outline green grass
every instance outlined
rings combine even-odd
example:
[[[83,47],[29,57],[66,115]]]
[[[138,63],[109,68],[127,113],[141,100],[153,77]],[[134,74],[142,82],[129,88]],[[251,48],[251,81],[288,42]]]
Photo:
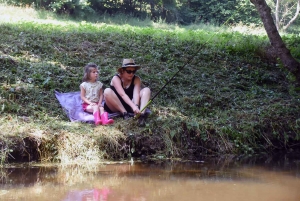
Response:
[[[163,157],[181,157],[223,154],[251,154],[271,151],[275,149],[293,149],[300,139],[299,91],[293,83],[293,77],[279,64],[269,63],[269,56],[264,53],[268,43],[268,39],[262,30],[257,27],[216,27],[204,25],[182,27],[160,23],[141,22],[130,19],[125,20],[107,19],[93,23],[82,21],[60,20],[57,16],[32,10],[1,6],[0,31],[0,142],[2,163],[10,159],[16,153],[29,160],[35,153],[40,161],[78,162],[78,160],[97,162],[104,159],[119,159],[134,156],[147,155]],[[70,123],[60,106],[54,95],[54,90],[58,89],[63,92],[78,91],[83,73],[83,67],[90,62],[96,62],[100,67],[100,78],[107,88],[111,78],[115,73],[123,58],[134,58],[142,67],[138,74],[142,78],[144,85],[151,88],[153,95],[193,56],[191,61],[159,95],[150,106],[152,113],[145,128],[138,127],[135,119],[127,122],[117,118],[114,125],[107,127],[76,123]],[[291,34],[284,34],[284,39],[294,56],[299,60],[299,36]],[[76,142],[81,141],[80,147]]]

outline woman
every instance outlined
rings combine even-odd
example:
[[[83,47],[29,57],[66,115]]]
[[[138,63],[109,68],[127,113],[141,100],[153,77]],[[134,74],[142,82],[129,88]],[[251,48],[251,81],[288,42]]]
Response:
[[[141,113],[140,109],[144,108],[150,99],[151,93],[150,89],[148,87],[141,89],[141,81],[140,77],[135,75],[136,71],[141,67],[135,64],[135,61],[132,59],[123,59],[122,67],[118,68],[117,73],[112,79],[110,84],[110,88],[105,89],[104,94],[105,101],[104,108],[108,113],[119,112],[123,114],[124,120],[130,117],[129,113],[140,114],[140,119],[143,121],[139,123],[144,124],[145,114],[145,109]]]

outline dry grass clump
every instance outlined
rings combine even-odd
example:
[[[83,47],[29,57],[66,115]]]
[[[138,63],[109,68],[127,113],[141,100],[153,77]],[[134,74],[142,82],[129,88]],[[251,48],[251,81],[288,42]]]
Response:
[[[95,127],[90,124],[66,122],[58,121],[54,118],[48,118],[37,121],[29,117],[10,115],[0,117],[0,147],[1,151],[0,156],[0,160],[1,164],[9,161],[14,160],[18,157],[23,156],[22,160],[38,160],[44,162],[58,161],[64,164],[84,164],[99,163],[105,158],[109,158],[111,154],[119,152],[121,146],[119,143],[124,141],[126,138],[124,134],[114,127],[106,126],[101,126]],[[112,153],[107,153],[108,151]]]
[[[15,159],[13,152],[17,150],[24,156],[27,155],[30,159],[30,155],[28,150],[26,150],[26,144],[25,139],[28,139],[34,142],[38,147],[42,141],[44,137],[44,131],[35,125],[33,123],[28,117],[19,117],[15,115],[9,115],[5,116],[0,116],[0,147],[1,151],[0,156],[0,164],[5,162],[10,158]]]
[[[103,159],[108,157],[113,153],[107,154],[106,151],[108,150],[112,152],[118,152],[121,145],[118,143],[126,138],[123,134],[112,127],[106,126],[99,126],[94,128],[89,132],[79,134],[75,133],[67,132],[62,132],[59,137],[57,148],[58,152],[57,159],[63,164],[68,164],[99,163],[103,161]]]
[[[58,141],[58,154],[57,158],[62,162],[60,163],[83,163],[81,162],[88,163],[95,163],[100,162],[103,155],[99,149],[98,144],[97,146],[96,140],[86,135],[78,135],[67,132],[60,134],[60,136]]]
[[[115,121],[114,125],[116,125],[114,127],[110,126],[99,126],[94,128],[94,133],[93,133],[96,137],[98,145],[99,145],[99,149],[102,150],[103,156],[103,158],[119,158],[123,153],[127,151],[128,150],[124,150],[124,145],[126,140],[126,136],[124,132],[121,131],[117,128],[121,127],[120,123],[122,123],[119,121]]]

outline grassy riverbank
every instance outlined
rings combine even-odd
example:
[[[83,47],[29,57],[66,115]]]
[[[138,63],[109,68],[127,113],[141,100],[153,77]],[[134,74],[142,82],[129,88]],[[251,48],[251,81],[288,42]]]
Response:
[[[2,14],[0,24],[0,131],[1,163],[22,159],[28,161],[33,160],[71,162],[84,160],[89,161],[99,161],[103,159],[118,159],[127,158],[132,155],[137,157],[150,155],[157,158],[176,157],[186,157],[216,154],[251,154],[281,149],[292,151],[300,146],[300,95],[292,77],[268,51],[268,39],[263,30],[253,27],[235,27],[221,28],[202,25],[190,27],[179,27],[174,25],[156,24],[123,19],[122,23],[113,23],[117,19],[104,19],[98,23],[79,22],[59,20],[47,13],[40,13],[30,9],[21,9],[1,6]],[[154,101],[150,106],[152,113],[145,128],[138,127],[135,120],[125,121],[117,119],[115,125],[94,127],[88,124],[69,122],[54,95],[54,90],[58,89],[63,92],[78,91],[83,73],[83,67],[90,62],[94,62],[101,66],[100,79],[108,88],[110,79],[115,73],[123,58],[134,58],[142,67],[138,74],[142,79],[145,86],[149,86],[155,94],[186,61],[196,53],[195,57],[176,77]],[[294,56],[300,60],[300,36],[286,34],[283,37]]]

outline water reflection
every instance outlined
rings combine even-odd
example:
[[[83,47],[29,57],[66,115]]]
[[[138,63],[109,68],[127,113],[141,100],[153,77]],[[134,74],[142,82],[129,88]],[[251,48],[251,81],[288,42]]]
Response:
[[[109,195],[110,191],[108,188],[105,188],[101,189],[83,190],[77,190],[69,192],[67,198],[62,201],[107,201],[108,193]]]
[[[204,200],[208,201],[212,200],[233,201],[237,200],[250,201],[264,200],[280,201],[285,200],[296,201],[300,201],[300,160],[294,157],[276,157],[270,158],[261,157],[251,158],[231,158],[205,159],[201,161],[177,161],[173,160],[162,162],[134,163],[119,163],[102,165],[72,166],[62,166],[56,165],[44,166],[29,166],[26,164],[17,165],[1,169],[0,200],[10,200],[73,201],[159,201]]]

